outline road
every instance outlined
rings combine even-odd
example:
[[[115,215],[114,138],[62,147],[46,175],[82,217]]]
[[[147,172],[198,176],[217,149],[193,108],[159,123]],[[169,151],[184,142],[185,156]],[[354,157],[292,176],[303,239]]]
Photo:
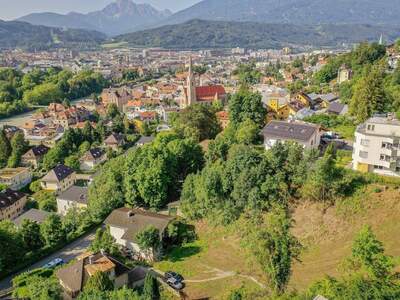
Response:
[[[62,258],[66,262],[68,262],[80,255],[84,253],[89,246],[91,242],[95,236],[95,230],[94,230],[82,237],[76,240],[60,250],[45,258],[41,260],[27,268],[0,281],[0,290],[7,289],[11,287],[12,285],[11,281],[13,277],[24,272],[32,270],[40,267],[44,265],[52,260],[56,258]]]

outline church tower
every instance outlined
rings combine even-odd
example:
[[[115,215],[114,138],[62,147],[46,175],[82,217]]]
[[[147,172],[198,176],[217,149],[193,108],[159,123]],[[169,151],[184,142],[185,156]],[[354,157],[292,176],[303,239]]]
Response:
[[[196,92],[196,87],[195,78],[193,72],[192,58],[190,56],[189,61],[189,68],[187,80],[187,101],[186,105],[189,106],[195,103],[196,103],[197,99]]]

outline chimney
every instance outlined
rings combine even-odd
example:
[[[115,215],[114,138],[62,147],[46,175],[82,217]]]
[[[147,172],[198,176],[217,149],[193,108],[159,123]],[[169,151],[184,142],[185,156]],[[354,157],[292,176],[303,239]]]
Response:
[[[133,211],[129,211],[127,214],[128,218],[130,218],[134,216],[135,215]]]

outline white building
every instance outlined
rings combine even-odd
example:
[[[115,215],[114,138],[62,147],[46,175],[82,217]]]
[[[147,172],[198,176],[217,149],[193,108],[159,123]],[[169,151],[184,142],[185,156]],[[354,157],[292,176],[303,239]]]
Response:
[[[355,133],[355,140],[353,148],[353,169],[363,172],[371,172],[385,175],[396,176],[400,176],[400,155],[398,152],[400,149],[400,121],[393,116],[387,116],[381,115],[372,117],[358,127]]]
[[[306,149],[318,149],[320,144],[321,136],[321,131],[320,126],[303,122],[297,122],[289,121],[291,122],[279,121],[272,121],[265,126],[262,132],[264,139],[264,145],[267,150],[271,149],[276,143],[281,142],[296,142],[301,145]]]
[[[66,166],[62,165],[58,165],[41,179],[41,185],[44,190],[54,191],[58,192],[62,192],[66,190],[70,187],[73,186],[76,180],[76,173],[70,168]]]
[[[14,190],[18,190],[24,187],[29,184],[32,180],[32,175],[29,169],[30,168],[21,167],[17,167],[19,168],[5,168],[0,170],[0,184],[4,184],[9,187],[9,188]]]
[[[67,214],[69,210],[73,209],[77,210],[87,208],[88,202],[88,188],[86,187],[73,186],[57,196],[57,213],[63,216]]]

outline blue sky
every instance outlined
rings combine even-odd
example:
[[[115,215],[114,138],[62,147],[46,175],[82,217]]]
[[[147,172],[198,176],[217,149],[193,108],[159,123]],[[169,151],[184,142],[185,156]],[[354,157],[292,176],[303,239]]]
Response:
[[[114,0],[0,0],[0,19],[7,20],[13,19],[33,12],[41,12],[46,11],[62,13],[73,11],[80,12],[87,12],[97,10],[102,8]],[[187,7],[201,0],[133,0],[134,2],[141,3],[149,3],[159,9],[163,9],[167,8],[173,11],[177,11]]]

